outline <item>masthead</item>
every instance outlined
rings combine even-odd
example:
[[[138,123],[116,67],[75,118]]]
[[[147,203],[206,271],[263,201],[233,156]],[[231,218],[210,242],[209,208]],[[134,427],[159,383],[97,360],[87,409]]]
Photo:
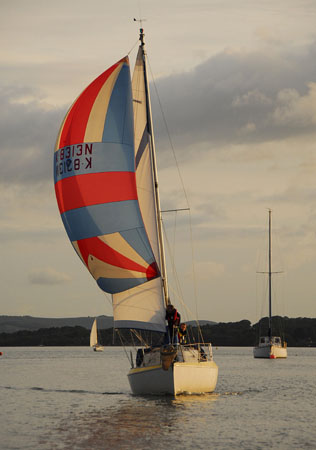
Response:
[[[144,46],[144,36],[145,36],[144,32],[143,25],[142,26],[143,21],[146,21],[146,19],[138,19],[134,18],[133,20],[137,22],[139,22],[140,26],[139,32],[140,31],[139,39],[141,43],[142,46]]]

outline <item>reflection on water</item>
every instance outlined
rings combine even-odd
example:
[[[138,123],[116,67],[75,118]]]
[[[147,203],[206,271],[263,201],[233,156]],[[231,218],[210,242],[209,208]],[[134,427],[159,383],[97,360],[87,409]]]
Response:
[[[210,402],[215,402],[218,398],[220,394],[216,393],[210,393],[212,394],[207,394],[187,395],[180,395],[174,398],[173,401],[175,403],[182,403],[195,405],[200,404],[206,402],[209,406]]]
[[[191,427],[195,434],[200,427],[202,433],[206,423],[206,417],[210,417],[210,409],[219,396],[218,394],[206,394],[208,395],[180,396],[175,398],[171,397],[135,397],[131,396],[122,400],[117,404],[101,410],[90,410],[89,412],[72,414],[58,426],[56,430],[50,432],[45,439],[41,439],[41,444],[53,441],[51,432],[58,435],[59,444],[64,448],[72,448],[75,441],[77,448],[137,448],[141,449],[150,448],[160,449],[170,445],[170,440],[176,438],[176,442],[187,445]],[[192,418],[199,416],[200,420],[192,422]],[[203,415],[203,407],[207,408],[207,415]],[[185,426],[185,434],[182,433]]]
[[[0,408],[0,449],[21,450],[134,449],[207,449],[211,448],[223,450],[240,449],[244,450],[263,449],[279,450],[283,449],[316,448],[315,413],[316,371],[316,349],[289,349],[289,358],[283,361],[259,361],[253,358],[251,349],[220,348],[216,352],[216,362],[221,369],[215,393],[204,395],[169,397],[139,397],[131,395],[126,374],[129,369],[129,362],[122,357],[121,348],[108,348],[99,358],[87,348],[25,348],[21,349],[9,348],[0,365],[0,395],[2,408]]]

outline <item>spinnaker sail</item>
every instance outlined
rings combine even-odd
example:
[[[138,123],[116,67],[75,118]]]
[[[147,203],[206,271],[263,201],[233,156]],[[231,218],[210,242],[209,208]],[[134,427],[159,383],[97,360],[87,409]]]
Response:
[[[62,124],[56,143],[54,158],[54,172],[56,197],[63,222],[71,243],[101,289],[112,294],[127,290],[157,278],[160,274],[145,228],[138,201],[135,170],[133,113],[131,83],[128,57],[125,57],[104,72],[89,85],[71,106]]]

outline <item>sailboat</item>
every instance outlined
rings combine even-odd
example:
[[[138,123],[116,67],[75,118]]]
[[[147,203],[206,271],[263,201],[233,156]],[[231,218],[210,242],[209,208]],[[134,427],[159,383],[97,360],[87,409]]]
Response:
[[[213,359],[211,344],[195,342],[191,345],[183,345],[173,342],[164,343],[163,339],[166,335],[166,308],[170,303],[158,182],[155,145],[143,28],[140,28],[139,45],[132,81],[130,74],[129,57],[122,58],[93,81],[74,102],[65,117],[57,138],[54,155],[54,173],[56,198],[66,232],[75,250],[101,289],[112,295],[114,327],[117,331],[128,329],[138,337],[142,331],[159,333],[162,338],[160,344],[154,347],[140,339],[140,346],[130,358],[131,368],[127,375],[133,394],[160,394],[203,393],[213,392],[217,384],[218,368]]]
[[[104,348],[99,342],[98,338],[97,321],[97,320],[96,317],[92,325],[90,335],[90,347],[92,347],[94,351],[101,352],[105,349]]]
[[[258,345],[254,347],[253,352],[255,358],[267,358],[271,359],[282,358],[287,358],[287,346],[286,341],[282,340],[280,336],[274,336],[272,330],[272,274],[277,272],[272,272],[272,246],[271,223],[271,216],[272,212],[269,208],[269,226],[268,230],[269,236],[269,243],[268,266],[269,288],[268,292],[269,292],[268,298],[269,304],[268,331],[268,336],[260,336]]]

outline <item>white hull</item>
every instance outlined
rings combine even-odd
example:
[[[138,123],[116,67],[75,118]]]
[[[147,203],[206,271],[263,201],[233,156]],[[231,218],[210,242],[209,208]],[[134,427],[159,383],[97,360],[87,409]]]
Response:
[[[165,394],[176,395],[184,393],[197,394],[206,393],[210,393],[214,391],[216,386],[218,374],[218,368],[215,362],[210,361],[192,363],[180,362],[174,363],[167,371],[162,369],[162,365],[148,367],[136,368],[131,369],[128,375],[128,378],[133,394],[139,395],[158,394]]]
[[[265,346],[260,346],[256,347],[253,349],[254,357],[257,358],[266,358],[270,359],[283,358],[287,358],[287,348],[285,347],[281,347],[273,345],[269,345]]]

